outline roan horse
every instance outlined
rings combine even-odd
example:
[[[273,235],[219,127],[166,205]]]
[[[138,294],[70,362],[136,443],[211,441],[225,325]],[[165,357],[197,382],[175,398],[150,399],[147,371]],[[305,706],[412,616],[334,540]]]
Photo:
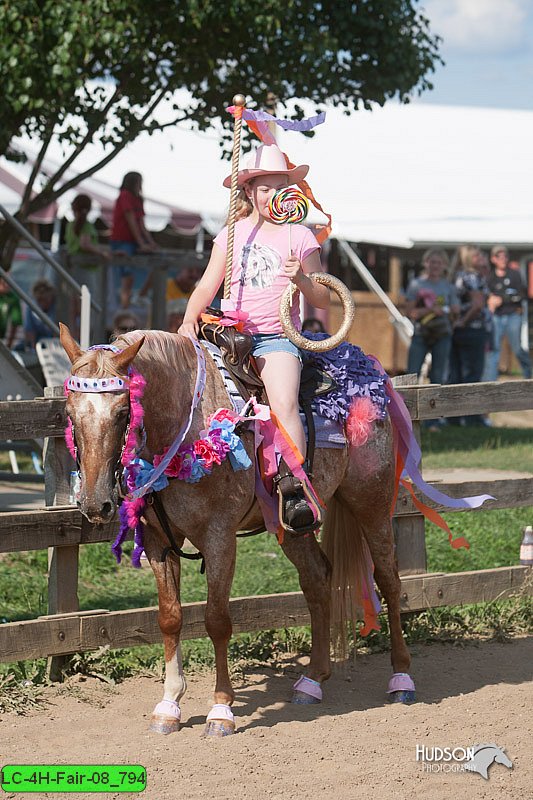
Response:
[[[392,688],[402,688],[397,672],[409,679],[410,655],[403,638],[400,620],[400,583],[395,558],[390,512],[394,489],[393,435],[390,419],[372,422],[371,436],[363,446],[340,449],[319,449],[316,453],[313,483],[327,507],[321,547],[314,536],[285,537],[281,547],[296,568],[311,617],[312,647],[306,678],[295,693],[298,702],[318,702],[321,697],[320,685],[330,677],[330,629],[332,610],[346,612],[346,599],[358,582],[363,550],[368,547],[373,561],[375,581],[386,603],[391,635]],[[263,522],[255,497],[254,469],[234,472],[226,460],[195,485],[174,479],[159,495],[179,547],[186,538],[204,555],[208,590],[204,625],[214,645],[216,665],[215,704],[207,719],[206,734],[225,735],[235,730],[231,706],[235,697],[228,672],[227,649],[232,632],[228,601],[236,562],[236,531],[257,529]],[[142,455],[147,461],[170,445],[190,411],[195,380],[196,354],[190,339],[160,331],[137,331],[122,335],[114,344],[123,349],[116,353],[106,350],[81,351],[64,325],[60,336],[75,375],[87,377],[125,376],[131,362],[147,381],[143,400],[146,442]],[[94,524],[108,523],[115,515],[119,498],[116,471],[124,441],[129,409],[128,393],[88,393],[70,392],[66,408],[74,426],[81,478],[80,511]],[[182,616],[180,601],[180,560],[171,553],[165,560],[161,556],[168,544],[152,506],[146,506],[144,547],[157,582],[159,601],[159,623],[163,638],[166,667],[163,700],[155,708],[151,729],[166,733],[179,729],[179,702],[186,690],[179,645]],[[231,408],[220,373],[208,357],[206,385],[186,441],[193,441],[206,426],[206,418],[217,408]],[[253,434],[245,432],[241,435],[249,457],[254,460]]]

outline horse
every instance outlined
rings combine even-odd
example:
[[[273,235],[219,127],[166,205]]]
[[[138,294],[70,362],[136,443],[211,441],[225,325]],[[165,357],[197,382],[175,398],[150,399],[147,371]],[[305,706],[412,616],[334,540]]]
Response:
[[[292,702],[313,704],[322,700],[322,686],[331,674],[330,633],[352,608],[355,589],[360,583],[365,553],[371,556],[376,584],[387,605],[393,675],[389,684],[389,699],[402,703],[414,686],[409,675],[410,655],[402,634],[400,615],[400,582],[394,550],[391,514],[395,488],[395,466],[392,425],[388,416],[372,421],[367,443],[338,449],[316,449],[313,484],[326,507],[321,546],[314,535],[284,537],[280,547],[299,572],[299,582],[310,612],[312,641],[308,671],[296,682]],[[173,479],[158,494],[174,537],[180,547],[186,538],[204,555],[207,584],[205,627],[214,647],[216,670],[213,706],[207,717],[206,734],[214,736],[231,735],[236,727],[232,709],[234,694],[229,674],[227,649],[232,632],[229,599],[235,565],[237,532],[259,528],[264,520],[256,499],[254,468],[234,472],[226,459],[196,484]],[[143,400],[145,437],[143,457],[149,460],[169,446],[190,412],[198,357],[191,339],[161,331],[135,331],[122,335],[114,343],[119,352],[102,349],[81,350],[66,327],[61,325],[61,342],[71,362],[72,375],[92,378],[126,375],[131,364],[146,380]],[[81,484],[78,506],[82,514],[95,525],[111,522],[119,505],[120,455],[125,441],[129,412],[129,393],[96,393],[73,391],[67,394],[66,411],[73,424]],[[187,688],[179,647],[182,616],[180,601],[180,558],[168,553],[168,542],[153,506],[148,504],[144,513],[144,548],[157,583],[159,604],[158,619],[164,645],[165,673],[163,698],[153,711],[151,729],[165,734],[178,730],[181,716],[179,704]],[[215,409],[230,408],[228,394],[218,370],[210,357],[206,359],[205,389],[195,409],[186,442],[196,439]],[[254,434],[243,430],[242,441],[252,463],[255,459]]]

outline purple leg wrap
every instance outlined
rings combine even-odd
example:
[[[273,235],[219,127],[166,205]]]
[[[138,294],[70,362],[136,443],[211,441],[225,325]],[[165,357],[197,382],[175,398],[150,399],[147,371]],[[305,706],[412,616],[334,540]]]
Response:
[[[320,684],[316,681],[310,679],[305,676],[301,676],[295,683],[292,688],[296,691],[299,691],[309,695],[319,701],[322,701],[322,690]]]
[[[394,673],[389,682],[387,693],[389,694],[398,691],[415,691],[415,685],[411,677],[406,673]]]

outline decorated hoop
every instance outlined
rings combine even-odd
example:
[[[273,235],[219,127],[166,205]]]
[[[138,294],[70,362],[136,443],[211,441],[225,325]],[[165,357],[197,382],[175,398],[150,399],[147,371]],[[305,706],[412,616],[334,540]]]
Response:
[[[333,349],[347,339],[352,325],[355,313],[355,305],[351,293],[342,281],[327,273],[315,272],[307,276],[318,283],[326,286],[337,294],[341,302],[343,310],[343,323],[337,332],[328,338],[319,340],[312,340],[308,339],[296,329],[292,321],[290,313],[294,296],[298,291],[297,287],[292,283],[285,289],[280,302],[280,319],[283,330],[288,339],[295,344],[298,348],[317,352],[321,352]]]

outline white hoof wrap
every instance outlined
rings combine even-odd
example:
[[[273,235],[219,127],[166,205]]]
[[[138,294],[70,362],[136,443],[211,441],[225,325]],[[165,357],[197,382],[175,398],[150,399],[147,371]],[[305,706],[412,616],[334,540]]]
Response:
[[[169,717],[171,717],[179,721],[181,720],[181,713],[179,705],[174,701],[167,700],[163,700],[157,704],[153,712],[154,715]]]

